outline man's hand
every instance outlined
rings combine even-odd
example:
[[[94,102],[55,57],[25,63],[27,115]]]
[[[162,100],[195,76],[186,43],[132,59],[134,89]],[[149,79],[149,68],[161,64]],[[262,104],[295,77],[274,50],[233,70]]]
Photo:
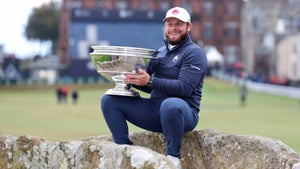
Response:
[[[132,84],[140,86],[145,86],[147,83],[150,77],[150,75],[144,70],[140,68],[136,69],[138,70],[136,74],[126,74],[126,76],[124,80],[125,83],[128,84]]]

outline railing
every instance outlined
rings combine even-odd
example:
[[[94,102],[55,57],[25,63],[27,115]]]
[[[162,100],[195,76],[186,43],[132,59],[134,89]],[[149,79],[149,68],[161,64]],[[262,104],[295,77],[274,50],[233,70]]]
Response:
[[[300,88],[294,87],[283,86],[270,84],[257,82],[251,82],[253,81],[243,79],[236,76],[232,76],[223,72],[219,71],[213,71],[212,74],[212,76],[218,79],[232,83],[240,86],[242,85],[246,85],[247,89],[253,91],[264,93],[273,94],[284,96],[291,97],[291,98],[300,99]]]
[[[67,78],[69,79],[65,80],[66,79],[58,81],[50,82],[45,79],[30,79],[12,80],[0,80],[0,87],[3,86],[24,86],[43,85],[49,85],[49,86],[61,83],[74,84],[89,84],[104,83],[108,82],[107,80],[99,76],[100,77],[94,78],[96,77],[87,77],[71,78]]]

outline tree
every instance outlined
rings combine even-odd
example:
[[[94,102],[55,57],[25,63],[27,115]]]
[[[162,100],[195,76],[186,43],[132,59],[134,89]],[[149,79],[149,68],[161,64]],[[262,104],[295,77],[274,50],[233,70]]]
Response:
[[[40,42],[41,44],[44,42],[51,42],[51,54],[54,54],[56,50],[56,45],[58,40],[59,34],[59,9],[57,1],[56,3],[52,1],[51,2],[47,4],[43,4],[42,6],[35,8],[34,8],[32,13],[29,17],[26,27],[25,31],[25,35],[28,40],[36,40]]]

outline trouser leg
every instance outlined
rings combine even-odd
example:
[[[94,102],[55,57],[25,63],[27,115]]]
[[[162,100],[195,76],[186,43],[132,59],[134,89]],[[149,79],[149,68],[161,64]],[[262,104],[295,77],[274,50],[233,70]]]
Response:
[[[115,143],[120,144],[133,144],[129,139],[128,134],[128,128],[127,121],[128,121],[137,126],[144,129],[156,132],[160,132],[162,131],[160,122],[159,109],[161,101],[148,99],[131,97],[117,96],[104,95],[101,100],[101,107],[103,115],[108,126],[112,134]]]
[[[184,100],[177,98],[168,98],[162,102],[160,110],[160,115],[163,133],[166,139],[167,143],[167,154],[170,155],[180,158],[180,151],[183,134],[185,131],[189,131],[193,130],[196,126],[198,122],[198,114],[192,111],[192,110]]]
[[[110,100],[111,97],[107,95],[104,95],[101,100],[101,107],[104,118],[112,134],[114,142],[118,144],[132,144],[128,137],[128,125],[127,125],[125,117],[122,115],[122,111],[116,109],[115,107],[119,104],[118,102],[111,99]]]
[[[115,143],[120,144],[132,144],[128,136],[128,128],[127,121],[128,121],[137,126],[144,129],[155,132],[163,132],[167,142],[167,154],[177,157],[180,157],[180,152],[182,137],[184,132],[193,130],[197,124],[198,120],[198,114],[192,111],[192,110],[187,104],[184,100],[177,98],[168,98],[163,101],[140,98],[117,96],[104,95],[101,100],[101,104],[102,112],[104,116],[106,122],[112,134]]]

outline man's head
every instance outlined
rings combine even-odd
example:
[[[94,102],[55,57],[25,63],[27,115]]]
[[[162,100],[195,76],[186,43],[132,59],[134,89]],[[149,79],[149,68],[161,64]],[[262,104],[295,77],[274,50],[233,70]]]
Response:
[[[179,7],[175,7],[168,10],[164,19],[163,20],[165,24],[164,24],[166,40],[172,45],[176,45],[180,43],[185,38],[192,27],[191,20],[189,13],[183,8]]]

